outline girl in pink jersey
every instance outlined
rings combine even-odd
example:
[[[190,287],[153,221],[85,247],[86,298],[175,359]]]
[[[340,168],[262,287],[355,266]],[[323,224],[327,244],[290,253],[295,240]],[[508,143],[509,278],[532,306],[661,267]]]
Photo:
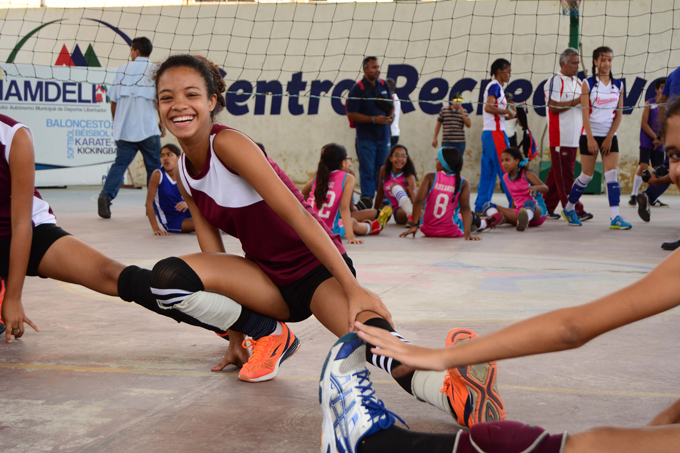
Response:
[[[380,184],[379,184],[374,206],[381,206],[384,198],[387,198],[394,212],[394,217],[397,224],[410,226],[416,187],[416,173],[414,165],[409,156],[407,148],[404,145],[398,144],[391,148],[390,152],[384,166],[381,167],[379,178]]]
[[[411,234],[415,237],[418,227],[427,237],[445,237],[452,238],[463,237],[467,240],[477,241],[483,238],[471,236],[473,231],[494,227],[503,218],[500,214],[481,221],[478,216],[471,211],[469,203],[470,188],[469,182],[462,177],[463,155],[459,148],[449,147],[444,147],[439,149],[436,161],[436,172],[432,172],[425,175],[415,200],[413,212],[413,224],[407,232],[403,233],[399,237],[406,237]]]
[[[541,193],[546,193],[549,189],[532,170],[527,168],[528,159],[524,157],[518,148],[511,147],[501,152],[501,163],[505,172],[503,178],[509,194],[512,198],[513,208],[498,207],[493,203],[486,203],[484,212],[489,215],[499,212],[503,215],[506,222],[516,226],[517,231],[525,231],[528,226],[535,227],[542,225],[547,217],[547,209]]]
[[[391,316],[379,296],[357,283],[352,264],[337,236],[331,233],[286,174],[251,140],[240,132],[214,123],[214,115],[227,104],[222,94],[226,86],[217,66],[202,57],[187,55],[173,55],[160,65],[156,77],[159,115],[167,130],[175,136],[184,152],[179,163],[178,186],[194,217],[198,242],[203,253],[160,261],[151,274],[152,289],[162,305],[209,299],[205,305],[227,325],[234,316],[231,310],[245,308],[282,320],[300,321],[312,315],[338,337],[347,333],[356,319],[398,335],[391,324]],[[379,361],[373,351],[367,350],[365,359],[389,372],[406,391],[456,417],[457,413],[451,408],[454,401],[470,405],[466,412],[483,414],[477,419],[463,420],[469,425],[491,417],[503,419],[505,411],[501,400],[495,400],[495,410],[474,411],[475,399],[469,398],[473,382],[465,383],[464,377],[454,391],[442,376],[420,372],[394,361]],[[262,367],[271,367],[267,372],[276,373],[279,364],[293,352],[288,353],[291,337],[281,340],[281,334],[275,334],[258,351]],[[226,255],[219,230],[239,239],[246,257]],[[237,341],[231,341],[221,367],[244,360],[248,353]],[[203,298],[194,288],[198,285],[213,293]],[[250,367],[249,373],[259,374],[259,368]],[[237,329],[232,336],[234,340],[240,336]],[[444,395],[439,391],[445,388],[449,389]]]
[[[391,208],[380,215],[378,219],[359,222],[352,215],[351,210],[355,179],[353,175],[347,172],[351,169],[351,159],[343,145],[332,143],[323,147],[316,176],[312,179],[310,189],[311,195],[308,200],[313,209],[330,229],[335,234],[347,237],[348,243],[353,244],[362,244],[363,240],[357,239],[355,235],[362,236],[379,234],[392,212]],[[356,211],[363,216],[378,215],[375,210]],[[345,226],[351,224],[351,229]],[[303,196],[306,190],[302,189]]]

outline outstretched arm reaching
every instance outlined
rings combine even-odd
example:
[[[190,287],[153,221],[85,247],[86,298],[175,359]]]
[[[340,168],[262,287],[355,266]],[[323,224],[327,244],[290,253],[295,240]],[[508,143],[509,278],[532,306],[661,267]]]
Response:
[[[582,305],[553,311],[515,324],[492,334],[477,338],[454,347],[443,349],[431,349],[405,344],[387,332],[357,323],[356,328],[363,340],[379,348],[372,351],[376,354],[391,357],[407,365],[422,369],[440,370],[477,363],[578,348],[599,335],[617,328],[668,310],[680,304],[680,281],[677,277],[680,267],[680,252],[675,252],[666,259],[647,275],[635,283],[595,301]]]

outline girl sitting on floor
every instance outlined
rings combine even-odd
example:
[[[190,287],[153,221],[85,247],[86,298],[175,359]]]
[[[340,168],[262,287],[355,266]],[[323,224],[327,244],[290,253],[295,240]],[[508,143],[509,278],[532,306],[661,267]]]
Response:
[[[505,173],[503,179],[509,194],[513,201],[513,208],[504,208],[489,202],[485,205],[485,214],[492,215],[499,212],[503,215],[506,222],[516,226],[517,231],[525,231],[528,226],[535,227],[542,225],[546,219],[547,209],[541,194],[547,192],[548,188],[533,171],[527,168],[528,159],[524,157],[518,148],[511,147],[501,152],[501,164]]]
[[[160,151],[161,168],[153,172],[149,182],[146,204],[147,217],[155,235],[169,235],[170,232],[179,233],[193,232],[195,228],[191,214],[186,203],[182,197],[177,186],[175,172],[181,151],[175,144],[166,144]],[[161,222],[163,229],[158,226],[156,215]]]
[[[380,171],[378,188],[374,206],[381,206],[384,198],[386,196],[394,212],[394,217],[397,224],[410,226],[416,187],[416,172],[413,162],[410,158],[406,146],[397,144],[392,147],[384,165]]]
[[[363,218],[361,222],[352,216],[351,209],[353,205],[353,194],[355,183],[355,178],[349,171],[351,167],[351,160],[344,146],[332,143],[323,147],[316,175],[305,188],[311,194],[308,200],[313,209],[330,229],[333,233],[345,236],[350,244],[361,244],[364,240],[357,239],[355,235],[360,236],[372,234],[379,234],[392,212],[391,208],[387,207],[379,214],[374,210],[357,211]],[[351,224],[351,228],[345,227]]]
[[[413,209],[413,224],[407,232],[401,234],[400,237],[405,237],[412,233],[415,238],[419,223],[422,231],[427,237],[440,237],[455,238],[464,236],[466,240],[480,240],[483,238],[470,236],[474,226],[475,230],[491,228],[498,224],[503,218],[501,214],[497,213],[484,220],[480,220],[476,213],[471,212],[469,204],[470,186],[468,181],[461,176],[461,172],[463,164],[463,153],[456,147],[444,147],[439,149],[436,161],[436,171],[426,174],[416,197]],[[420,220],[422,211],[424,211],[421,224]]]

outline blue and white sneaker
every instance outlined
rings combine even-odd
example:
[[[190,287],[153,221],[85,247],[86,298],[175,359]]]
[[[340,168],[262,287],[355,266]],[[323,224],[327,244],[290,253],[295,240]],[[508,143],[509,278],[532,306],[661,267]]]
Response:
[[[611,219],[610,229],[619,229],[624,230],[633,228],[632,227],[632,225],[624,220],[620,215],[617,215],[612,221]]]
[[[365,344],[354,331],[340,338],[332,347],[323,366],[320,380],[319,399],[322,407],[323,419],[321,439],[321,453],[356,453],[360,441],[365,437],[393,426],[397,418],[405,424],[401,418],[385,408],[384,403],[376,398],[370,378],[370,373],[366,367]]]
[[[568,222],[569,226],[582,226],[582,223],[578,215],[575,210],[568,211],[564,210],[562,210],[561,214],[564,219]]]

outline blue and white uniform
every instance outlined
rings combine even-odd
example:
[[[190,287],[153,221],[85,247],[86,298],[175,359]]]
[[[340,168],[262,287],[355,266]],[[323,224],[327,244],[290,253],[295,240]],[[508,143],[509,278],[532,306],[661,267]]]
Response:
[[[175,206],[179,203],[184,201],[180,193],[176,182],[169,177],[163,168],[160,168],[160,181],[154,198],[153,205],[155,211],[162,225],[166,231],[179,233],[183,232],[181,228],[184,219],[191,218],[191,214],[188,209],[183,212],[176,209]]]

